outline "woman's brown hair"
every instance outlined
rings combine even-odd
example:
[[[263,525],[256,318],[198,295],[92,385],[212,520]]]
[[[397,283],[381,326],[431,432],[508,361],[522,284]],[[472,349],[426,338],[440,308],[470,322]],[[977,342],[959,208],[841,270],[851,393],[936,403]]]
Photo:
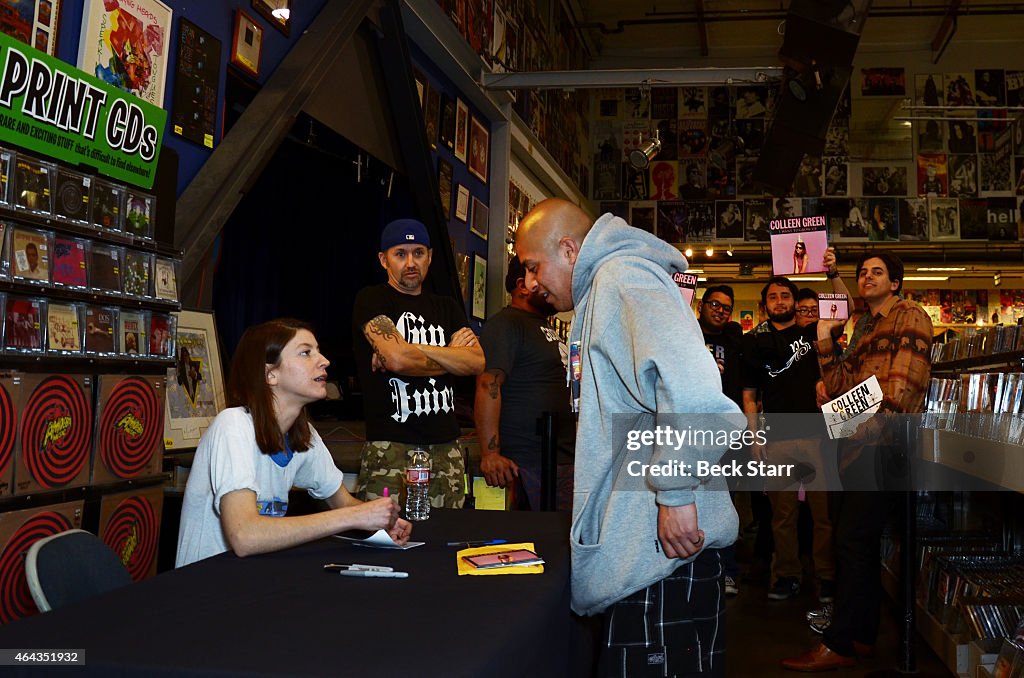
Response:
[[[277,366],[280,362],[283,347],[301,330],[313,331],[310,325],[301,321],[289,318],[280,318],[250,327],[242,335],[231,362],[227,387],[228,407],[245,407],[253,417],[256,441],[262,453],[271,454],[285,450],[285,441],[276,419],[274,407],[274,396],[266,377],[266,365]],[[308,416],[304,407],[287,433],[290,448],[298,453],[310,448],[310,426]]]

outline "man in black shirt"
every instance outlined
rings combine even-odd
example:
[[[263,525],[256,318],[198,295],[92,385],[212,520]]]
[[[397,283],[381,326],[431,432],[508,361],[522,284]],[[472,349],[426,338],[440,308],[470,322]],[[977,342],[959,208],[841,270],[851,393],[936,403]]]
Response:
[[[782,600],[799,595],[802,572],[798,551],[797,526],[799,512],[798,481],[805,477],[810,490],[823,490],[825,476],[820,450],[824,429],[815,389],[820,376],[814,349],[817,327],[816,322],[801,328],[795,321],[797,286],[785,277],[772,277],[762,290],[761,299],[769,318],[743,337],[743,408],[749,419],[751,430],[757,430],[758,400],[760,395],[765,415],[804,413],[805,417],[778,417],[767,424],[768,445],[763,447],[755,443],[751,450],[755,459],[773,464],[792,464],[800,473],[792,477],[768,478],[768,494],[772,509],[772,530],[775,548],[772,564],[773,585],[768,594],[769,599]],[[832,526],[828,515],[827,496],[824,491],[810,491],[805,494],[814,519],[814,564],[819,583],[819,599],[829,602],[834,594],[835,565],[832,550]],[[809,431],[810,413],[816,413],[814,429]]]
[[[742,331],[738,323],[729,321],[734,307],[734,294],[732,288],[726,285],[711,286],[704,292],[699,309],[698,321],[707,347],[715,359],[721,374],[723,393],[742,408],[742,384],[740,346]],[[738,594],[738,565],[736,559],[736,548],[734,544],[720,550],[722,558],[725,593],[730,596]],[[734,453],[730,449],[722,463],[726,464]],[[741,455],[746,458],[747,454],[744,449]],[[745,465],[747,458],[739,460]]]
[[[410,450],[423,446],[431,455],[431,479],[429,493],[433,507],[462,507],[464,463],[458,444],[459,428],[455,418],[453,376],[477,375],[484,369],[484,353],[456,300],[423,291],[422,286],[431,261],[430,239],[423,224],[413,219],[399,219],[388,224],[382,233],[379,260],[388,275],[388,282],[365,288],[356,295],[353,312],[353,351],[364,395],[367,443],[364,447],[355,491],[367,501],[383,495],[385,486],[397,498],[403,486],[402,478]]]
[[[474,417],[481,446],[481,468],[488,485],[507,488],[513,485],[524,492],[526,501],[517,501],[516,506],[540,510],[541,440],[536,422],[544,412],[555,412],[559,431],[571,440],[574,427],[570,411],[570,398],[566,377],[567,347],[545,322],[556,310],[539,294],[529,292],[525,286],[525,268],[516,256],[509,260],[505,288],[511,295],[511,304],[485,322],[480,338],[486,357],[486,370],[477,377]]]

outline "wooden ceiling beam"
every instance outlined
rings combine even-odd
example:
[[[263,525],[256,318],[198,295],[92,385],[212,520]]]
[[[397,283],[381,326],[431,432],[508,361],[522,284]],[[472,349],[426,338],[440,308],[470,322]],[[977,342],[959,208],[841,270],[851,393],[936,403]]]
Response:
[[[705,9],[703,0],[695,0],[695,4],[697,17],[697,24],[700,46],[700,50],[701,56],[705,57],[709,56],[709,50],[707,28],[704,18]]]
[[[931,43],[931,48],[933,52],[939,50],[942,46],[947,36],[952,29],[957,17],[962,0],[950,0],[950,5]]]

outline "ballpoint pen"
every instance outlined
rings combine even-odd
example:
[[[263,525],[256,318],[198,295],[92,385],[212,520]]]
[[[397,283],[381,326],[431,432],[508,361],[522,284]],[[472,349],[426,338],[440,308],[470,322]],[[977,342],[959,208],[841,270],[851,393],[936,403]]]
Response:
[[[389,566],[383,566],[356,564],[348,564],[328,563],[323,565],[324,571],[367,571],[392,572],[393,568]]]
[[[408,578],[409,574],[405,572],[369,570],[341,570],[337,573],[343,576],[364,577],[387,578]]]
[[[474,547],[478,546],[495,545],[505,544],[509,542],[504,539],[496,539],[492,540],[462,541],[447,542],[447,546]]]

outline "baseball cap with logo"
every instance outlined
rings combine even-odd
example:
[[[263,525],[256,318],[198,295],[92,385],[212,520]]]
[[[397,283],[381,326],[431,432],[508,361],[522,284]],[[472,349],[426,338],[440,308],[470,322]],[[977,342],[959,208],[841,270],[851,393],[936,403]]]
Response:
[[[381,236],[381,251],[385,252],[396,245],[421,244],[428,248],[432,247],[425,225],[418,220],[405,218],[390,222],[384,229]]]

